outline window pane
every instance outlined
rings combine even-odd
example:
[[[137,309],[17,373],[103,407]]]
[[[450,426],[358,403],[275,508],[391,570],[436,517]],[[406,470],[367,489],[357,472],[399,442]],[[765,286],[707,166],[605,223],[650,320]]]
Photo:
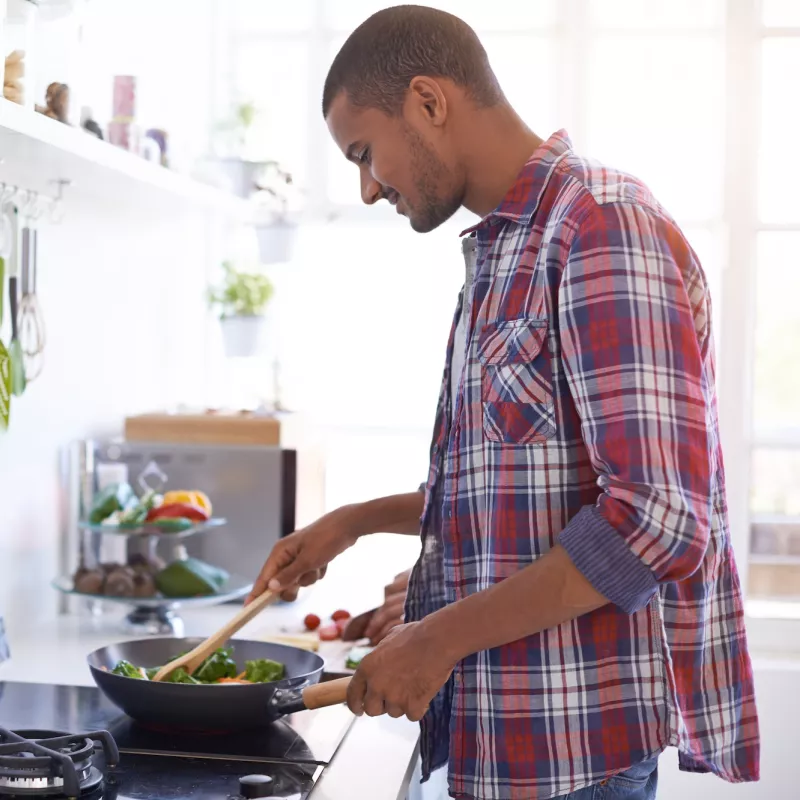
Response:
[[[228,0],[233,28],[238,32],[248,34],[256,33],[291,32],[307,30],[311,25],[315,3],[311,0],[297,0],[291,3],[276,3],[259,0]]]
[[[769,223],[800,223],[800,193],[796,190],[800,182],[800,160],[791,156],[790,150],[800,139],[800,104],[790,97],[794,90],[788,88],[794,85],[800,73],[800,37],[765,39],[762,46],[762,102],[759,177],[759,210],[762,221]]]
[[[553,25],[556,15],[556,0],[496,0],[490,4],[480,0],[432,0],[423,5],[438,8],[458,16],[478,31],[505,30],[518,30],[522,28],[538,28]],[[376,0],[327,0],[327,11],[329,24],[335,29],[350,32],[374,12],[398,4]]]
[[[779,232],[759,234],[756,290],[757,296],[754,378],[754,426],[759,431],[800,429],[800,314],[798,302],[800,295],[800,270],[797,263],[797,255],[800,250],[800,233]]]
[[[452,221],[424,236],[414,233],[405,219],[387,224],[341,223],[305,227],[298,236],[292,268],[285,273],[278,296],[282,371],[288,406],[337,425],[404,427],[418,427],[428,432],[432,426],[452,317],[465,273],[458,234],[462,220]]]
[[[756,448],[753,455],[751,483],[751,510],[754,515],[793,516],[800,518],[800,451],[791,449]],[[792,553],[800,556],[800,539],[795,547],[791,548]],[[773,552],[763,546],[754,547],[755,552]]]
[[[765,25],[770,26],[800,26],[800,4],[795,0],[761,0],[762,8],[762,18]]]
[[[509,101],[527,124],[540,136],[546,138],[560,127],[557,112],[557,64],[555,48],[552,40],[543,36],[514,36],[490,35],[482,37],[492,67]],[[532,80],[531,76],[536,76],[536,81]]]
[[[588,145],[585,152],[615,167],[624,169],[645,181],[657,197],[674,216],[686,220],[710,220],[722,217],[724,116],[724,54],[721,41],[714,37],[640,37],[602,36],[594,43],[589,60],[588,119]]]
[[[749,577],[749,593],[751,597],[777,600],[800,599],[800,450],[759,448],[754,451],[752,464],[751,493],[751,508],[753,515],[751,527],[751,551]]]
[[[308,116],[308,45],[303,43],[271,41],[267,44],[258,42],[239,45],[235,54],[233,84],[239,101],[254,101],[258,111],[249,141],[252,145],[248,157],[278,160],[295,175],[301,186],[306,172],[309,121]],[[291,81],[286,78],[287,65],[291,65]]]
[[[644,28],[673,27],[698,28],[722,25],[725,0],[645,0],[590,0],[590,18],[595,25],[607,28]]]

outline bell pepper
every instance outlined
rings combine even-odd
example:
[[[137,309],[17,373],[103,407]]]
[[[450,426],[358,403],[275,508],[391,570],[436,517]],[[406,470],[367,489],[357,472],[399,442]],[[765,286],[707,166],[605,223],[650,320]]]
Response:
[[[210,518],[212,511],[212,505],[207,495],[200,491],[174,490],[166,492],[164,496],[164,504],[187,503],[198,507],[206,511]]]
[[[177,518],[181,517],[200,522],[206,522],[209,518],[207,512],[200,508],[192,504],[186,503],[165,503],[163,505],[150,509],[147,515],[147,521],[150,522],[160,519],[167,518]]]

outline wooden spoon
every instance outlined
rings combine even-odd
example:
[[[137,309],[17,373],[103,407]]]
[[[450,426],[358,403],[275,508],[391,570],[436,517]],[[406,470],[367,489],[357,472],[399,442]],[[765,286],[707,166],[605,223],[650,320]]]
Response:
[[[277,595],[267,591],[243,608],[225,625],[188,653],[173,660],[158,670],[151,680],[156,681],[162,681],[178,668],[183,667],[189,675],[193,674],[211,653],[221,647],[262,610],[268,605],[278,599]]]

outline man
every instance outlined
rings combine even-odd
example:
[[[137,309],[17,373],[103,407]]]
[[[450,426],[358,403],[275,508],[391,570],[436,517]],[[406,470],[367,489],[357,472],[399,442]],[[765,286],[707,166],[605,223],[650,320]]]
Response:
[[[423,777],[448,761],[450,793],[457,798],[622,798],[640,800],[655,797],[658,755],[669,745],[678,747],[680,768],[739,782],[758,778],[759,744],[751,665],[746,644],[740,588],[730,543],[717,419],[710,303],[705,275],[677,225],[639,180],[575,155],[565,131],[543,141],[527,128],[505,99],[475,33],[458,18],[427,8],[401,5],[370,16],[348,39],[330,67],[323,96],[323,113],[336,144],[359,169],[364,203],[388,199],[419,233],[433,230],[463,205],[482,219],[462,238],[467,277],[451,332],[425,490],[341,508],[277,544],[266,562],[253,594],[313,583],[331,560],[365,534],[383,530],[422,536],[422,553],[409,582],[405,620],[364,660],[351,685],[347,703],[354,712],[422,719]]]

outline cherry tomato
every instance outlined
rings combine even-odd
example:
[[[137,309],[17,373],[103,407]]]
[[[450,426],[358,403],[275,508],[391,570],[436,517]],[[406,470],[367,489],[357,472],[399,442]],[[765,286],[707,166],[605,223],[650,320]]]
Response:
[[[313,631],[320,627],[321,621],[320,617],[314,614],[308,614],[304,619],[304,624],[307,630]]]
[[[321,641],[332,641],[338,639],[340,635],[340,631],[336,624],[328,624],[330,625],[325,625],[319,628],[318,634]]]
[[[351,615],[348,611],[340,609],[336,611],[331,615],[331,619],[336,622],[349,619]]]

